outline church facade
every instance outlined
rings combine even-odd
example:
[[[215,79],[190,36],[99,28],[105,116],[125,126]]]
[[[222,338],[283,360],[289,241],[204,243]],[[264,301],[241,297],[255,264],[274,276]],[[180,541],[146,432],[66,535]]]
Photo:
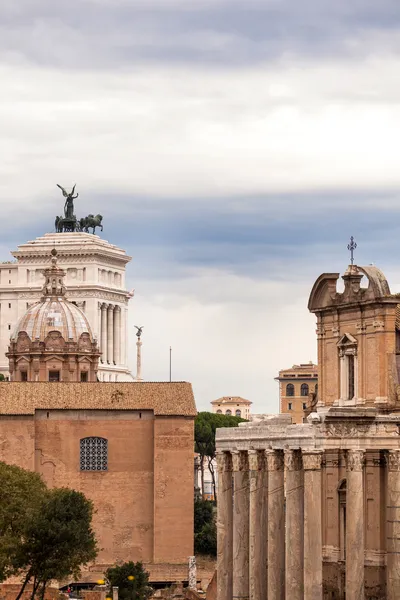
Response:
[[[383,273],[375,267],[358,267],[351,264],[343,276],[344,292],[337,292],[338,273],[325,273],[318,278],[310,295],[309,310],[317,315],[318,361],[318,390],[313,399],[312,410],[304,424],[293,424],[290,415],[262,416],[234,429],[217,430],[218,490],[218,600],[247,599],[262,600],[394,600],[400,597],[400,399],[399,372],[400,340],[399,295],[392,295]]]

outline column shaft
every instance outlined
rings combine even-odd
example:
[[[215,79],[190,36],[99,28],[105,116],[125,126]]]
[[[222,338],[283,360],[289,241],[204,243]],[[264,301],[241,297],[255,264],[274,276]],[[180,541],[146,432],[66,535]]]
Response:
[[[232,588],[233,564],[233,515],[232,462],[230,454],[218,451],[217,453],[218,475],[217,512],[217,600],[232,600],[233,586]]]
[[[321,468],[322,452],[317,451],[311,452],[303,452],[304,480],[304,600],[322,600],[323,596],[322,585],[323,574],[322,551],[322,485]]]
[[[121,310],[119,306],[116,306],[114,312],[114,357],[113,359],[115,364],[119,365],[120,363],[121,336]]]
[[[347,480],[346,503],[346,600],[364,600],[364,509],[363,470],[364,452],[360,450],[349,450],[347,454]]]
[[[283,451],[267,450],[268,480],[268,571],[267,585],[268,593],[267,600],[284,600],[285,596],[285,535],[284,512],[284,486]]]
[[[249,529],[249,584],[250,600],[265,600],[267,596],[267,539],[268,535],[267,520],[268,484],[265,466],[264,451],[249,450],[249,469],[250,485],[249,512],[250,516]]]
[[[109,304],[107,311],[107,362],[111,365],[113,362],[113,335],[114,331],[113,320],[113,306]]]
[[[102,303],[101,310],[101,343],[102,361],[104,364],[107,360],[107,305]]]
[[[233,497],[233,600],[249,600],[249,477],[247,452],[232,452],[233,470],[233,484],[234,488]]]
[[[287,600],[303,600],[304,578],[304,563],[303,559],[304,553],[304,484],[301,455],[300,450],[285,450],[286,503],[286,522],[285,533],[286,537],[285,554],[286,558],[285,573],[285,592]]]
[[[387,526],[387,600],[398,600],[400,597],[400,450],[389,451],[387,458],[388,469],[387,478],[387,510],[386,512]]]

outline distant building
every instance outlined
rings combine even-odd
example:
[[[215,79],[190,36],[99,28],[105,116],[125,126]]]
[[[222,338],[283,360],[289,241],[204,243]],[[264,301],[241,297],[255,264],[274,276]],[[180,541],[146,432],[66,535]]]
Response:
[[[249,419],[250,415],[250,409],[252,402],[239,396],[233,396],[229,397],[227,396],[211,401],[212,408],[212,412],[222,414],[236,416],[246,419]]]
[[[293,423],[302,423],[304,418],[309,412],[309,396],[315,392],[318,381],[318,367],[311,362],[298,365],[294,365],[290,368],[279,371],[279,375],[275,380],[279,382],[279,412],[283,414],[291,414]]]

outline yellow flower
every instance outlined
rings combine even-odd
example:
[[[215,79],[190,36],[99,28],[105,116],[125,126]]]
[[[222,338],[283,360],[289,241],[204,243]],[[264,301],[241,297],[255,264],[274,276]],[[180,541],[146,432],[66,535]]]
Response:
[[[132,581],[136,578],[132,575],[129,575],[128,578],[129,581]]]

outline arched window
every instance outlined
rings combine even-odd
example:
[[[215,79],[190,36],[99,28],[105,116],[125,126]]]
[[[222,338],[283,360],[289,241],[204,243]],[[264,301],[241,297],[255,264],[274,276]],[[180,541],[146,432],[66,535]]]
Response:
[[[232,414],[231,410],[229,409],[227,409],[225,414],[228,416],[231,416]]]
[[[80,471],[108,471],[108,440],[100,437],[87,437],[80,440]]]
[[[217,414],[222,414],[222,410],[219,409],[215,412],[217,412]]]
[[[240,417],[241,417],[241,411],[240,409],[236,409],[235,414],[235,416]]]
[[[286,396],[294,396],[294,390],[295,392],[294,385],[292,384],[288,384],[286,387]]]
[[[303,383],[301,386],[301,396],[308,396],[309,394],[309,388],[308,384]]]

